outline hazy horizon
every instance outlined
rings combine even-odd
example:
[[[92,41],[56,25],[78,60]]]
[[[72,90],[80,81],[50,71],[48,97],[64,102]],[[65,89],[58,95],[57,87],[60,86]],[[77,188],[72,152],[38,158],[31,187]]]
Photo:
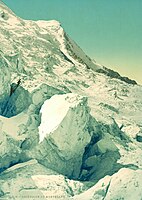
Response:
[[[142,47],[142,11],[142,0],[101,0],[71,0],[73,1],[65,0],[42,0],[42,4],[40,0],[26,0],[22,1],[16,0],[4,0],[2,1],[8,5],[17,15],[25,19],[37,20],[41,19],[48,20],[54,19],[60,21],[62,25],[65,30],[76,43],[82,48],[84,52],[99,63],[107,67],[117,71],[123,76],[127,76],[132,79],[135,79],[138,83],[142,84],[141,76],[142,72],[142,61],[141,57]]]

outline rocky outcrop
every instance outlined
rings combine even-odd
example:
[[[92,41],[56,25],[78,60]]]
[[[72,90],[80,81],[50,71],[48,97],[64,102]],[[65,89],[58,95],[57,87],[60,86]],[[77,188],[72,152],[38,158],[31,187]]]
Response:
[[[139,131],[136,135],[136,139],[138,142],[142,142],[142,129],[141,127]]]
[[[110,77],[113,78],[119,79],[129,84],[135,85],[138,83],[134,80],[132,80],[127,77],[124,77],[122,76],[117,72],[113,70],[107,68],[103,66],[104,67],[96,70],[98,73],[102,73],[105,74]]]

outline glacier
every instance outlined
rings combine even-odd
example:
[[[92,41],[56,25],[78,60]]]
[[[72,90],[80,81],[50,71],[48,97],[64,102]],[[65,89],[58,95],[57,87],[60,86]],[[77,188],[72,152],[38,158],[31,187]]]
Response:
[[[137,84],[136,81],[122,76],[118,73],[97,63],[87,56],[83,51],[68,35],[64,30],[60,23],[56,20],[46,21],[41,20],[37,21],[25,20],[17,16],[1,1],[0,2],[0,83],[0,192],[0,199],[27,199],[31,198],[35,199],[90,200],[115,200],[119,199],[130,200],[141,200],[142,176],[142,122],[141,118],[142,108],[142,86]],[[14,86],[16,89],[11,95],[11,91]],[[16,83],[21,80],[19,85]]]

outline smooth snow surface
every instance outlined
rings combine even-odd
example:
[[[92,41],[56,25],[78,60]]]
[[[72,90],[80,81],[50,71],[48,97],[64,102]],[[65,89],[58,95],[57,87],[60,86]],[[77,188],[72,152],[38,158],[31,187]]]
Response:
[[[64,95],[56,95],[54,96],[50,99],[46,101],[45,102],[42,107],[40,113],[41,111],[41,123],[39,127],[39,130],[40,142],[42,142],[45,136],[48,134],[52,133],[58,126],[64,118],[66,115],[69,109],[74,107],[78,104],[80,99],[82,99],[76,94],[68,94]]]

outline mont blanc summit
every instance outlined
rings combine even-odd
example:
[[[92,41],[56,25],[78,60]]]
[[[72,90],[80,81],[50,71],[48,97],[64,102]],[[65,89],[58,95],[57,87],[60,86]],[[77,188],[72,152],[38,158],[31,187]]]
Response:
[[[142,86],[138,85],[135,81],[123,76],[112,70],[100,65],[87,56],[82,50],[68,35],[64,30],[59,22],[54,20],[50,21],[38,21],[24,20],[17,16],[4,4],[0,0],[0,111],[0,199],[27,199],[30,197],[34,199],[59,199],[66,200],[70,199],[75,200],[115,200],[119,199],[130,200],[142,200],[142,119],[141,115],[142,111]]]

